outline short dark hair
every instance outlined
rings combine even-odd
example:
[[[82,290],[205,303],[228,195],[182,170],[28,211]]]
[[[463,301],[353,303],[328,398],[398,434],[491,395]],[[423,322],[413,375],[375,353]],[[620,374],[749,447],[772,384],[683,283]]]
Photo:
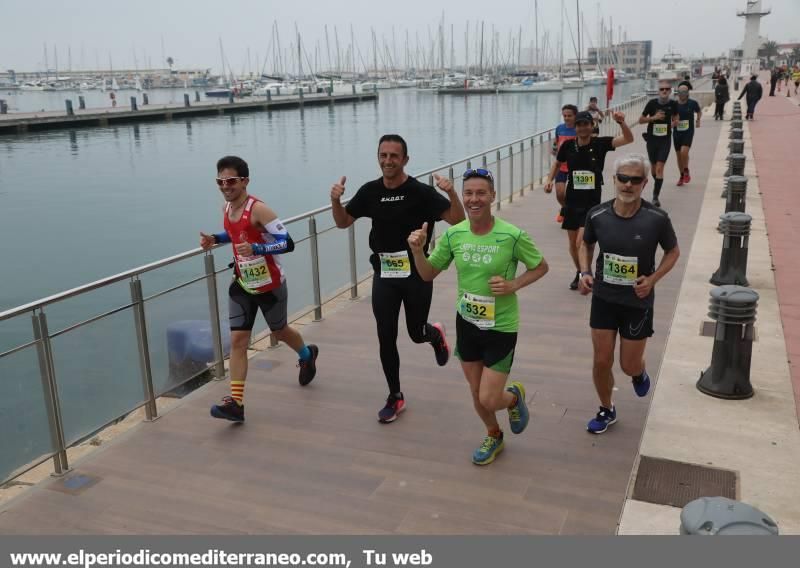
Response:
[[[750,77],[751,80],[757,80],[759,76],[755,75],[755,74]]]
[[[380,138],[378,147],[380,148],[380,145],[385,142],[396,142],[401,144],[403,151],[403,155],[404,157],[408,155],[407,144],[405,140],[401,136],[397,134],[385,134]]]
[[[217,165],[217,173],[225,169],[234,169],[240,177],[249,178],[249,168],[247,163],[241,158],[237,156],[226,156],[218,160]]]
[[[591,102],[597,102],[598,100],[599,99],[595,96],[591,96],[589,100]]]
[[[578,109],[576,105],[571,104],[567,104],[562,107],[561,111],[568,110],[572,110],[573,113],[577,115],[578,111]]]

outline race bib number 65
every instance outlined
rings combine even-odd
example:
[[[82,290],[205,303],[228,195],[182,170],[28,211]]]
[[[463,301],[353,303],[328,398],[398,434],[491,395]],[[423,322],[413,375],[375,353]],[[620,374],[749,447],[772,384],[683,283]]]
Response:
[[[407,251],[390,253],[379,253],[381,273],[380,274],[381,278],[406,278],[410,276],[411,270],[410,260]]]

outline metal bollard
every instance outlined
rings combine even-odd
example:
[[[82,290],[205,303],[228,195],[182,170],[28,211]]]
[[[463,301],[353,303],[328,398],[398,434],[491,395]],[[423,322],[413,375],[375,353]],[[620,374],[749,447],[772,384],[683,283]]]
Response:
[[[745,164],[746,162],[746,158],[744,154],[735,154],[731,153],[728,157],[730,171],[729,175],[734,176],[740,176],[744,175]]]
[[[195,102],[200,102],[200,95],[199,91],[195,91]]]
[[[138,109],[138,104],[137,99],[135,96],[131,96],[130,98],[131,110],[133,111],[137,111]]]
[[[748,177],[736,175],[728,178],[727,196],[725,211],[726,213],[733,212],[745,212],[745,201]]]
[[[754,394],[750,379],[750,372],[753,336],[753,326],[759,294],[753,290],[745,287],[728,285],[715,288],[710,291],[709,316],[716,322],[711,364],[700,376],[696,384],[697,389],[704,393],[718,398],[731,399],[742,399],[749,398]]]
[[[81,110],[85,110],[86,108],[86,106],[84,96],[80,95],[78,98],[79,105],[79,109]]]
[[[728,145],[731,154],[744,154],[744,140],[731,140]]]
[[[763,512],[745,503],[723,497],[702,497],[689,503],[682,509],[680,517],[681,522],[680,535],[699,535],[703,536],[730,535],[753,535],[776,536],[780,533],[776,522]]]
[[[715,285],[734,285],[747,286],[748,282],[746,276],[749,236],[752,217],[748,214],[740,212],[729,212],[719,216],[721,220],[718,226],[718,231],[724,235],[719,268],[711,275],[710,282]]]
[[[184,106],[186,107],[190,107],[190,99],[188,94],[184,94]]]
[[[736,140],[742,140],[743,138],[743,129],[739,128],[740,129],[731,129],[731,130],[729,134],[729,139]]]
[[[147,93],[142,93],[142,105],[145,106],[149,105],[149,98]]]
[[[743,127],[743,121],[739,118],[733,118],[730,123],[730,128],[731,130],[736,129],[742,129]]]
[[[68,99],[65,102],[67,116],[74,116],[74,113],[72,100]]]

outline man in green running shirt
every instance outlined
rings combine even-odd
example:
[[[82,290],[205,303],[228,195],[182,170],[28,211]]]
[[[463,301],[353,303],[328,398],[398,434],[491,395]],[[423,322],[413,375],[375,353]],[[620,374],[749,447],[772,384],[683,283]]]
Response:
[[[496,417],[496,411],[508,409],[511,432],[519,435],[530,421],[523,385],[517,381],[505,386],[513,361],[519,325],[519,310],[516,292],[547,274],[548,267],[542,255],[526,232],[492,215],[492,205],[496,197],[492,173],[484,169],[468,169],[463,175],[462,197],[467,219],[450,227],[438,241],[435,249],[429,258],[425,258],[424,247],[427,237],[427,223],[409,235],[408,241],[417,270],[423,280],[431,281],[454,261],[458,274],[458,291],[456,323],[456,356],[460,359],[465,377],[469,384],[475,410],[488,429],[487,436],[473,454],[473,463],[480,465],[491,463],[504,447],[503,434]],[[527,270],[517,278],[517,265],[521,261]]]

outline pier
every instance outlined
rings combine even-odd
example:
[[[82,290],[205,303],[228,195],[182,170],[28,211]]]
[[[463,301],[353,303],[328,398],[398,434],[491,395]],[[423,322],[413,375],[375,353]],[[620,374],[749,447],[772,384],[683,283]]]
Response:
[[[116,107],[85,109],[75,109],[72,115],[65,111],[52,111],[0,114],[0,133],[22,133],[30,131],[73,128],[77,127],[106,126],[111,124],[153,121],[166,121],[186,117],[217,115],[246,112],[272,111],[313,106],[353,103],[378,100],[377,92],[349,94],[307,94],[240,99],[230,102],[225,98],[223,103],[218,99],[198,101],[194,100],[178,104],[137,105],[137,110],[132,109],[129,101],[120,100],[120,105]]]

